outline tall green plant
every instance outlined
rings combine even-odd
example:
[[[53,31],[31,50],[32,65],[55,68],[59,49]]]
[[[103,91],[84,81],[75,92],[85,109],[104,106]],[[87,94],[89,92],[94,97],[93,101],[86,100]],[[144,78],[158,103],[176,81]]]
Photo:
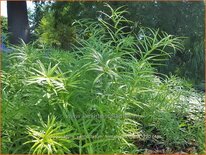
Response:
[[[4,69],[3,76],[3,128],[4,132],[3,137],[3,145],[5,153],[36,153],[41,154],[45,153],[50,154],[55,153],[59,154],[72,153],[80,154],[115,153],[142,153],[141,146],[135,144],[142,140],[148,149],[149,144],[154,144],[154,139],[149,140],[147,136],[153,137],[159,137],[159,145],[164,143],[163,147],[184,148],[193,140],[202,147],[197,147],[197,152],[201,152],[204,145],[201,135],[203,135],[203,117],[198,117],[198,123],[186,116],[191,113],[188,109],[191,102],[185,99],[195,91],[179,79],[174,76],[168,77],[164,75],[160,76],[154,66],[164,62],[161,57],[169,58],[171,54],[167,49],[181,50],[180,38],[172,36],[158,30],[144,28],[140,28],[139,34],[135,35],[132,30],[125,33],[121,30],[128,21],[122,17],[125,12],[122,8],[114,9],[107,5],[112,14],[110,15],[101,12],[102,18],[97,21],[87,20],[82,20],[73,24],[79,33],[76,38],[78,43],[73,46],[73,51],[64,51],[64,53],[55,49],[42,48],[37,50],[28,45],[13,48],[14,53],[10,55],[8,60],[12,65]],[[42,117],[37,120],[38,112]],[[196,136],[195,129],[198,129],[198,136]],[[147,137],[141,138],[142,133]],[[203,115],[202,110],[198,114]],[[18,133],[15,128],[20,129]]]

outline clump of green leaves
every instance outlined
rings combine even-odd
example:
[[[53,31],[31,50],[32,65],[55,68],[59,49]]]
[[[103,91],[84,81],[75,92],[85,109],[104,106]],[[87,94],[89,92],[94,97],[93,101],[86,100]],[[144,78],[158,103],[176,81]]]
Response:
[[[43,154],[41,153],[48,154],[59,153],[70,152],[69,149],[72,145],[73,148],[75,146],[73,140],[72,141],[73,135],[69,133],[71,133],[71,127],[67,127],[65,128],[61,123],[57,122],[55,117],[53,115],[52,117],[48,116],[47,124],[46,122],[45,124],[41,118],[40,120],[41,126],[27,127],[28,135],[33,139],[28,141],[24,144],[33,143],[33,145],[31,148],[32,153]]]
[[[81,20],[73,23],[78,32],[76,40],[79,43],[74,46],[72,51],[60,51],[53,49],[42,48],[37,50],[28,45],[24,45],[20,47],[15,47],[8,60],[12,65],[5,67],[3,77],[3,110],[4,114],[3,123],[3,148],[6,153],[16,153],[28,152],[41,154],[45,153],[50,154],[55,153],[59,154],[74,153],[78,154],[117,153],[141,153],[141,147],[135,144],[141,140],[141,135],[158,136],[160,144],[164,143],[164,147],[171,147],[176,149],[185,148],[192,140],[201,147],[196,147],[196,152],[203,151],[204,143],[202,137],[204,122],[202,117],[198,117],[198,124],[194,121],[185,117],[191,112],[187,111],[190,104],[186,99],[194,91],[175,76],[167,77],[158,73],[154,66],[164,64],[165,59],[169,59],[171,53],[171,47],[174,51],[183,49],[181,43],[181,38],[173,36],[157,30],[139,27],[139,33],[135,35],[133,30],[128,29],[132,22],[124,18],[122,14],[127,13],[123,8],[114,9],[107,5],[111,12],[111,14],[100,12],[101,16],[98,21],[86,20]],[[147,149],[153,141],[146,138],[142,140]],[[14,130],[12,130],[17,127],[24,131],[22,135]],[[37,112],[43,117],[39,120],[36,119]],[[15,111],[16,115],[10,118],[10,114]],[[73,139],[66,139],[67,136],[73,136]],[[198,136],[196,136],[195,129],[198,129]],[[9,149],[14,145],[17,149]],[[13,126],[9,127],[11,121]],[[18,142],[13,140],[18,138]],[[199,111],[198,114],[203,115]]]

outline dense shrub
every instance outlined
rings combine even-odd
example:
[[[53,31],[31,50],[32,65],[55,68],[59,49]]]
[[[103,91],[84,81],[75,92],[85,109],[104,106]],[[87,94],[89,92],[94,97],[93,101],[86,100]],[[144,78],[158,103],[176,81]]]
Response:
[[[115,10],[108,5],[112,14],[101,12],[101,17],[98,21],[86,20],[81,20],[74,23],[75,27],[78,31],[76,39],[78,43],[71,51],[63,51],[45,48],[38,49],[24,43],[20,46],[14,48],[12,53],[4,57],[4,64],[2,77],[3,85],[3,105],[2,109],[3,113],[3,131],[2,135],[3,145],[3,153],[26,153],[49,154],[78,153],[82,154],[121,153],[142,153],[156,143],[160,147],[174,149],[166,151],[179,151],[191,146],[194,147],[192,154],[196,152],[200,153],[204,151],[204,117],[203,109],[196,109],[192,108],[189,100],[193,95],[193,100],[198,100],[198,105],[202,105],[203,96],[194,91],[187,83],[175,76],[170,76],[160,75],[154,67],[161,64],[171,56],[171,51],[182,50],[181,38],[173,36],[161,31],[142,27],[139,28],[139,33],[135,35],[132,31],[123,31],[128,27],[121,27],[132,22],[123,17],[123,13],[127,13],[122,7]],[[144,149],[138,144],[141,140],[145,145]]]

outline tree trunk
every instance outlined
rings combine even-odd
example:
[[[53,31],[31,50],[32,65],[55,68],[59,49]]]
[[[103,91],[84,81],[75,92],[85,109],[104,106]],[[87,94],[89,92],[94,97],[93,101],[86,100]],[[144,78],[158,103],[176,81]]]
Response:
[[[27,8],[26,1],[7,1],[7,5],[8,21],[8,32],[9,32],[11,37],[10,38],[10,43],[13,44],[19,44],[21,39],[26,43],[30,42],[29,41],[29,34],[30,36],[29,29],[28,19]]]

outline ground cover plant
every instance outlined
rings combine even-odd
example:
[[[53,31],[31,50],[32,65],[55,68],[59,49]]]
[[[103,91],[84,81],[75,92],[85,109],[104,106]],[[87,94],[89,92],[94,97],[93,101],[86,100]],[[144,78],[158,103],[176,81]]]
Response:
[[[3,153],[64,154],[72,153],[76,154],[135,153],[174,153],[178,152],[197,153],[204,153],[204,94],[195,90],[188,82],[174,75],[167,76],[157,72],[156,66],[163,65],[176,51],[180,51],[184,48],[182,44],[183,37],[176,37],[160,30],[143,27],[130,28],[133,23],[123,16],[127,11],[122,7],[115,9],[106,4],[111,13],[99,12],[98,22],[87,18],[73,22],[76,32],[75,43],[72,50],[67,51],[41,46],[21,44],[23,45],[14,47],[11,53],[4,55],[2,77],[3,88],[2,93],[3,98],[2,109],[3,122],[2,139]]]

